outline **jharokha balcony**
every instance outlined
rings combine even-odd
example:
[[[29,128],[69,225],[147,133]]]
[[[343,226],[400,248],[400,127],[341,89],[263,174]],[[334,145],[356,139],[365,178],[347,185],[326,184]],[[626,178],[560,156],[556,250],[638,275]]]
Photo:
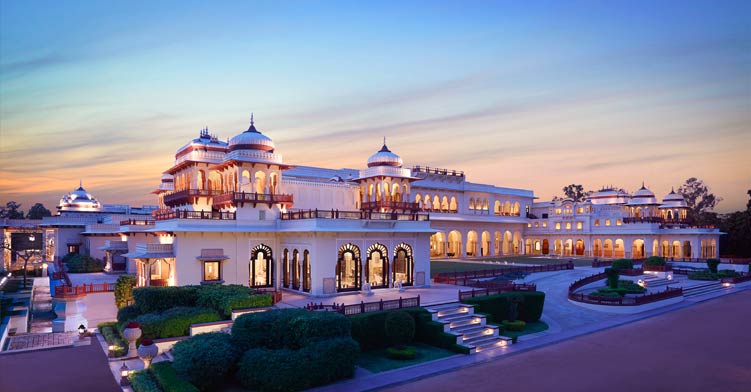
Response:
[[[420,204],[412,202],[388,201],[369,201],[362,203],[361,209],[367,211],[373,210],[377,211],[382,209],[392,211],[396,210],[416,212],[420,209]]]
[[[194,189],[185,189],[187,190],[175,191],[164,196],[164,203],[170,207],[195,203],[200,198],[205,198],[219,195],[223,192],[218,190]]]
[[[236,212],[204,211],[196,211],[174,210],[160,210],[153,215],[156,220],[185,219],[196,219],[219,220],[236,220]]]
[[[270,204],[283,204],[288,208],[292,206],[294,201],[293,195],[287,194],[271,194],[244,192],[228,192],[213,197],[213,206],[217,208],[230,207],[243,207],[245,203],[250,203],[254,208],[258,203]]]
[[[286,212],[281,213],[281,220],[325,219],[369,220],[389,220],[412,221],[429,221],[429,215],[417,213],[376,212],[363,210],[359,211],[322,210],[321,210],[305,210]]]

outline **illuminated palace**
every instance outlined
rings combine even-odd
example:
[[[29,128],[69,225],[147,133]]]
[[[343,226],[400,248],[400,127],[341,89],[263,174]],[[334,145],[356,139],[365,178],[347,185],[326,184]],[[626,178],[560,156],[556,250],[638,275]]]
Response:
[[[430,257],[457,258],[530,254],[539,255],[617,257],[643,257],[653,255],[700,258],[717,257],[718,229],[691,227],[686,220],[687,205],[681,196],[672,192],[659,201],[645,186],[632,194],[606,189],[589,196],[585,202],[562,201],[538,202],[532,191],[468,182],[464,172],[420,166],[404,168],[402,158],[388,149],[385,140],[381,148],[368,158],[363,169],[330,169],[287,164],[271,139],[259,131],[251,119],[249,128],[225,142],[205,130],[176,151],[174,164],[164,172],[157,190],[159,208],[146,216],[129,214],[118,224],[112,219],[87,225],[81,235],[101,237],[96,249],[103,254],[110,269],[126,268],[137,276],[139,285],[239,284],[297,291],[316,296],[399,287],[405,288],[430,285]]]

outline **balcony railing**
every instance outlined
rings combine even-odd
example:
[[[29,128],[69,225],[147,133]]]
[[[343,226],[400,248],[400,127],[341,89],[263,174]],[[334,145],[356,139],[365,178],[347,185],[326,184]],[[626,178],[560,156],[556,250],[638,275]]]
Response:
[[[177,191],[164,196],[164,203],[171,206],[183,204],[189,204],[193,203],[196,198],[203,197],[212,197],[218,195],[223,192],[219,190],[193,189],[187,189],[185,190]]]
[[[429,221],[429,215],[416,213],[384,213],[368,211],[350,211],[328,210],[319,210],[307,210],[284,212],[280,215],[282,220],[324,219],[338,219],[361,220],[390,220],[413,221]]]
[[[378,210],[382,208],[392,210],[402,210],[417,211],[420,207],[418,203],[409,202],[387,201],[370,201],[368,202],[363,202],[361,208],[363,210]]]
[[[428,166],[421,166],[413,166],[411,170],[414,173],[423,173],[436,174],[450,176],[460,177],[464,177],[464,172],[462,171],[453,170],[440,168],[432,168]]]
[[[236,214],[233,212],[205,211],[192,211],[174,210],[172,211],[162,211],[155,214],[155,219],[158,220],[181,219],[198,219],[221,220],[236,220]]]
[[[289,194],[270,194],[250,192],[230,192],[222,194],[213,197],[213,205],[220,206],[231,204],[238,205],[242,205],[245,203],[251,203],[255,204],[260,203],[272,204],[279,203],[291,205],[294,200],[293,195]]]
[[[125,219],[127,220],[122,220],[120,221],[120,225],[152,225],[154,224],[154,220],[148,219]]]

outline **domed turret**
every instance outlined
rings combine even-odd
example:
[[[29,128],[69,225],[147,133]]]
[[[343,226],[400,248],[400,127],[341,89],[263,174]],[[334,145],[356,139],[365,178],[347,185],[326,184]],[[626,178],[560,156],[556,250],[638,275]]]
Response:
[[[80,183],[79,187],[61,198],[60,202],[57,208],[62,211],[95,211],[101,209],[101,204],[90,194],[82,187],[82,183]]]
[[[377,152],[369,157],[367,164],[368,167],[385,166],[400,167],[403,165],[403,161],[400,156],[390,151],[386,145],[385,137],[384,139],[384,143],[381,149]]]
[[[253,115],[251,115],[250,127],[244,132],[230,139],[229,144],[229,151],[242,150],[258,150],[273,153],[275,148],[273,141],[268,137],[259,132],[254,125]]]
[[[671,189],[671,192],[664,197],[660,208],[688,208],[687,204],[682,194],[675,193],[674,189]]]
[[[619,190],[611,188],[604,188],[588,196],[588,200],[594,205],[617,204],[625,204],[628,199],[628,194]]]
[[[640,189],[633,193],[632,197],[628,204],[631,205],[654,205],[659,204],[653,192],[645,187],[644,182]]]

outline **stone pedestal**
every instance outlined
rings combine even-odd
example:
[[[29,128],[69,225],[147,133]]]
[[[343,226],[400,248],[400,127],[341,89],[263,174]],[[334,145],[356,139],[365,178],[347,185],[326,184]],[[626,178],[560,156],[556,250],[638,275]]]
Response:
[[[71,299],[67,300],[61,299],[53,299],[53,309],[57,317],[52,323],[52,332],[74,332],[78,331],[78,327],[82,324],[88,328],[88,322],[84,317],[84,313],[88,307],[79,299]]]
[[[129,357],[134,357],[138,355],[136,344],[137,339],[141,336],[142,332],[140,328],[125,328],[123,331],[123,336],[129,343],[129,348],[126,357],[131,358]]]

